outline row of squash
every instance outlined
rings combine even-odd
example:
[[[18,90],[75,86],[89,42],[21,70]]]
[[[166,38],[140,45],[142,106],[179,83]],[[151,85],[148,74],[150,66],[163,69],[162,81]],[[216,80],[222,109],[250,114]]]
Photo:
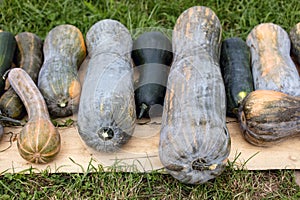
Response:
[[[172,35],[172,43],[162,32],[146,32],[133,41],[128,29],[118,21],[109,19],[102,20],[93,25],[87,33],[85,41],[79,29],[71,25],[61,25],[54,28],[47,35],[44,42],[33,33],[21,33],[15,36],[7,32],[0,32],[0,39],[1,61],[0,73],[6,75],[11,87],[4,91],[5,80],[0,79],[0,108],[3,114],[3,120],[23,119],[25,107],[29,118],[18,137],[17,144],[20,155],[26,160],[36,163],[47,163],[53,160],[60,150],[60,134],[49,118],[66,117],[78,112],[77,122],[79,134],[86,144],[100,151],[109,152],[118,151],[130,138],[133,134],[137,118],[151,118],[151,108],[158,104],[163,106],[159,148],[159,157],[168,172],[177,179],[185,183],[194,184],[203,183],[219,175],[224,169],[230,150],[230,135],[226,126],[226,115],[239,118],[244,137],[253,144],[265,146],[300,133],[300,80],[295,63],[291,60],[290,53],[292,39],[292,53],[300,64],[300,23],[293,28],[289,36],[280,26],[271,23],[261,24],[255,27],[249,35],[246,42],[239,38],[230,38],[221,42],[222,27],[217,16],[209,7],[195,6],[186,10],[178,17]],[[78,70],[84,59],[88,59],[87,69],[83,82],[79,79]],[[18,67],[9,69],[13,60]],[[133,65],[138,77],[134,82]]]

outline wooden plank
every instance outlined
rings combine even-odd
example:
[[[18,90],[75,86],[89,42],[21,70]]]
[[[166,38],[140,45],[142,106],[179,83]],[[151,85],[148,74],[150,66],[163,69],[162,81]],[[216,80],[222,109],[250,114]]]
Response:
[[[8,172],[21,172],[30,169],[36,172],[47,169],[52,173],[65,172],[84,172],[90,170],[94,167],[98,167],[99,163],[106,170],[113,166],[122,171],[137,171],[144,172],[154,170],[162,169],[163,167],[159,160],[158,151],[160,124],[160,119],[156,119],[145,125],[137,125],[133,136],[127,144],[117,153],[104,153],[98,152],[86,146],[79,136],[76,126],[65,128],[59,128],[62,141],[62,146],[61,151],[54,161],[44,165],[32,164],[22,159],[18,152],[15,138],[16,134],[20,132],[21,127],[15,127],[5,128],[5,134],[0,143],[0,151],[10,146],[11,135],[7,132],[13,132],[13,140],[10,148],[4,151],[0,152],[0,174]],[[300,139],[296,138],[290,139],[275,146],[266,148],[253,146],[244,140],[240,131],[238,123],[233,118],[228,118],[228,128],[231,135],[232,143],[231,153],[229,157],[229,161],[235,161],[235,165],[250,170],[285,169],[300,169]]]

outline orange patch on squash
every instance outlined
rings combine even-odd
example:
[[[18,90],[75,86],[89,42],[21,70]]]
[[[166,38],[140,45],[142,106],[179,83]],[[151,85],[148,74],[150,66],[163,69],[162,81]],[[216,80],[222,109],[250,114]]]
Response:
[[[69,90],[69,96],[72,98],[78,97],[80,95],[81,91],[81,85],[79,81],[75,80],[74,79],[70,85]]]

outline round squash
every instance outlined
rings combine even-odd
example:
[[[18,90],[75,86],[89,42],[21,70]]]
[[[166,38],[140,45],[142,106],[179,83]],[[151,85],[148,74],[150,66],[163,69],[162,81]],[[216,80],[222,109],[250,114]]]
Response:
[[[239,119],[243,135],[248,142],[257,146],[269,146],[289,138],[296,136],[300,134],[300,97],[291,96],[281,92],[269,90],[257,90],[250,93],[243,101],[239,109]]]
[[[18,150],[21,156],[26,160],[33,163],[47,163],[51,161],[56,157],[60,150],[61,142],[60,135],[58,131],[51,122],[46,104],[43,97],[35,84],[31,78],[23,69],[19,68],[15,68],[10,71],[8,75],[8,79],[12,87],[16,92],[22,101],[25,106],[26,110],[28,114],[28,121],[21,131],[18,135],[17,142]]]
[[[87,33],[86,38],[86,43],[90,58],[86,75],[84,79],[78,114],[78,130],[81,137],[87,145],[99,151],[109,152],[118,151],[130,138],[134,131],[136,118],[134,97],[133,80],[133,72],[130,55],[132,47],[132,41],[131,36],[126,27],[116,20],[105,19],[98,22],[91,27]]]
[[[38,86],[42,94],[46,101],[50,115],[53,117],[65,117],[70,115],[77,111],[80,97],[81,87],[78,75],[78,69],[86,55],[86,49],[83,36],[79,29],[72,25],[60,25],[52,29],[45,38],[43,49],[44,57],[44,61],[38,77]]]
[[[248,46],[250,47],[251,55],[252,75],[253,73],[254,89],[257,90],[273,90],[282,92],[291,95],[296,96],[300,96],[300,79],[295,65],[291,58],[290,54],[291,46],[291,42],[287,33],[287,32],[278,25],[271,23],[262,23],[253,28],[248,36],[246,41]]]
[[[173,50],[175,58],[172,64],[168,80],[161,126],[159,146],[159,156],[163,165],[170,174],[181,182],[191,184],[198,184],[203,183],[220,175],[225,167],[227,158],[230,152],[230,137],[226,125],[226,102],[225,89],[219,64],[221,40],[221,25],[219,20],[215,13],[209,8],[202,6],[196,6],[188,9],[181,14],[177,20],[174,28],[172,40]]]

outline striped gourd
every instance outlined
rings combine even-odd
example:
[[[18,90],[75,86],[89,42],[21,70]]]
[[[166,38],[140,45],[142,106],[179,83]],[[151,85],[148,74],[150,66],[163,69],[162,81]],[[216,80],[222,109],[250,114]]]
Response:
[[[215,13],[209,8],[202,6],[196,6],[188,9],[181,14],[177,20],[174,29],[172,40],[174,59],[168,79],[167,90],[164,105],[162,120],[159,148],[159,154],[161,162],[172,176],[184,183],[195,184],[203,183],[219,175],[224,169],[225,164],[230,151],[230,136],[227,130],[226,123],[226,100],[224,84],[222,78],[219,63],[221,39],[221,25],[219,20]]]
[[[136,119],[135,108],[133,84],[133,72],[132,65],[130,61],[130,54],[132,46],[132,41],[131,36],[126,27],[119,22],[114,20],[106,19],[98,22],[91,27],[87,33],[86,38],[86,43],[90,58],[86,75],[84,80],[80,102],[78,113],[78,129],[80,135],[87,145],[92,147],[99,151],[111,152],[119,150],[122,145],[126,143],[133,133]]]
[[[300,78],[297,71],[296,67],[290,56],[291,46],[291,42],[288,35],[286,31],[278,25],[271,23],[262,23],[253,28],[247,37],[246,44],[250,47],[251,55],[251,62],[254,85],[254,90],[273,90],[278,91],[294,96],[300,96]]]
[[[63,117],[71,115],[77,110],[80,98],[81,86],[78,75],[78,69],[86,55],[86,49],[83,36],[80,30],[75,26],[66,24],[57,26],[50,31],[45,39],[43,49],[44,57],[44,61],[38,77],[38,86],[47,103],[48,109],[52,117]]]
[[[61,144],[60,135],[58,131],[51,122],[46,104],[43,97],[35,84],[31,78],[23,69],[19,68],[15,68],[10,71],[8,75],[8,79],[12,87],[17,93],[24,104],[28,115],[28,120],[26,124],[18,135],[17,142],[18,150],[21,156],[26,160],[30,162],[37,163],[47,163],[53,160],[60,150]]]
[[[36,84],[38,76],[43,60],[43,53],[42,51],[43,43],[40,37],[33,33],[27,32],[23,32],[16,35],[15,38],[17,42],[17,55],[15,60],[17,67],[19,67],[26,71]],[[26,111],[24,106],[21,100],[12,88],[10,88],[0,97],[0,109],[4,115],[12,118],[19,119],[25,115]]]

